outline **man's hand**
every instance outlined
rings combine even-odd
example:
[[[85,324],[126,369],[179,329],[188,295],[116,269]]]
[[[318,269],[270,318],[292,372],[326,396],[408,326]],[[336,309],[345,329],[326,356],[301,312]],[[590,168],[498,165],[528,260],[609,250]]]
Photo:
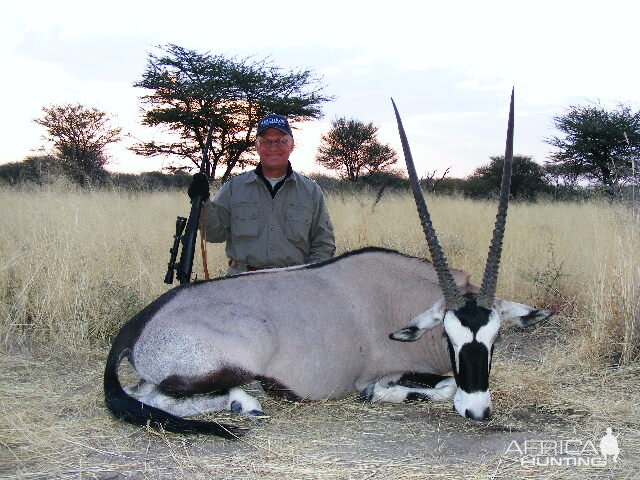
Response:
[[[192,181],[188,188],[188,196],[192,199],[197,196],[201,196],[201,200],[205,200],[210,197],[209,185],[207,177],[202,173],[196,173],[193,177]]]

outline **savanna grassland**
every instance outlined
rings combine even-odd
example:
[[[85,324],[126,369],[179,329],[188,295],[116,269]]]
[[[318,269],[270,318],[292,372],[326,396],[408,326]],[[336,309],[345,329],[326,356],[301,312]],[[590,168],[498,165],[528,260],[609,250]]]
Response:
[[[495,413],[489,422],[469,422],[451,411],[450,403],[362,404],[355,395],[341,400],[306,402],[260,399],[270,418],[236,443],[204,436],[185,437],[136,427],[113,420],[102,399],[102,371],[111,338],[123,322],[168,288],[163,282],[176,216],[187,214],[188,202],[185,193],[155,192],[81,191],[64,183],[46,187],[0,188],[0,477],[8,479],[81,478],[252,478],[385,479],[412,478],[637,478],[640,474],[640,360],[640,224],[627,208],[603,203],[513,203],[510,207],[497,295],[507,299],[554,310],[554,317],[528,330],[505,326],[496,348],[491,383]],[[327,199],[336,232],[338,253],[369,245],[391,248],[415,256],[429,256],[411,195],[387,193],[376,204],[375,193],[329,194]],[[495,204],[452,197],[429,197],[431,215],[451,265],[468,270],[477,284],[481,278],[495,216]],[[526,464],[514,451],[513,442],[577,440],[597,446],[607,427],[612,427],[622,450],[618,462],[603,466]],[[224,273],[226,262],[222,245],[208,245],[207,259],[212,276]],[[235,416],[215,415],[216,419],[241,424]],[[193,270],[203,277],[200,256]],[[581,458],[594,455],[587,447]]]

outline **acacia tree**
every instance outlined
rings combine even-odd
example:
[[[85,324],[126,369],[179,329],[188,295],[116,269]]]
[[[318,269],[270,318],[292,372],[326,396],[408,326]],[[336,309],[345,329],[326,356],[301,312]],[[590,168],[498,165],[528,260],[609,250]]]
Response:
[[[110,127],[111,118],[105,113],[95,108],[86,107],[80,104],[65,104],[43,107],[44,115],[40,118],[34,119],[34,122],[47,128],[47,135],[43,137],[53,148],[52,155],[60,161],[66,172],[81,183],[101,178],[105,172],[104,166],[109,162],[104,149],[110,144],[120,140],[121,129]]]
[[[371,123],[366,124],[358,120],[341,117],[333,121],[329,132],[321,137],[321,141],[315,161],[328,169],[338,171],[343,177],[355,182],[362,174],[383,171],[397,161],[397,155],[392,148],[379,142],[377,138],[378,128]]]
[[[559,150],[551,154],[548,164],[548,171],[556,177],[565,178],[571,182],[583,179],[603,186],[607,194],[612,198],[618,195],[620,187],[633,179],[632,170],[632,161],[637,161],[640,154],[640,112],[633,112],[629,106],[620,104],[616,110],[607,110],[600,105],[580,106],[572,106],[562,115],[553,118],[555,127],[563,133],[564,137],[555,136],[545,141]]]
[[[140,98],[144,106],[143,125],[160,126],[178,137],[175,141],[157,142],[142,142],[132,147],[136,153],[147,156],[167,155],[190,161],[191,166],[199,167],[203,163],[208,176],[213,179],[223,166],[222,182],[227,179],[235,166],[243,167],[252,160],[249,154],[253,147],[257,121],[270,112],[287,116],[292,124],[321,117],[320,104],[332,99],[323,94],[323,87],[310,70],[284,72],[267,60],[238,59],[198,52],[171,44],[161,48],[163,56],[149,55],[146,69],[141,80],[134,85],[153,92]]]
[[[513,198],[530,200],[534,200],[538,194],[547,191],[549,186],[545,178],[545,171],[542,166],[533,161],[532,156],[514,155],[513,159],[510,194]],[[489,164],[477,168],[467,180],[465,189],[471,196],[478,197],[497,196],[500,190],[504,163],[504,155],[499,156],[492,156]]]

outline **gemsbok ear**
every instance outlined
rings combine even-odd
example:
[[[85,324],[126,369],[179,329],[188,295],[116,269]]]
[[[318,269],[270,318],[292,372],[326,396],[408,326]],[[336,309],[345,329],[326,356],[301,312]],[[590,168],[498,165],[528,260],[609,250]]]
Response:
[[[551,311],[544,309],[536,309],[523,304],[501,300],[496,298],[494,302],[494,307],[498,312],[502,320],[511,322],[521,327],[527,327],[547,318],[553,315]]]
[[[401,329],[389,335],[392,340],[402,341],[407,342],[414,341],[421,337],[425,332],[439,324],[443,321],[446,310],[445,298],[442,298],[426,311],[415,317],[409,322],[408,326]]]

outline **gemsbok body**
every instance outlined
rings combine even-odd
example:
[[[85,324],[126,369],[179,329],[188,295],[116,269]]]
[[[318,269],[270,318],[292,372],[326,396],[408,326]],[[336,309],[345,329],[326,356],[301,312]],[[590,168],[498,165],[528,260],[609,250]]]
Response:
[[[549,316],[550,312],[494,298],[509,192],[513,136],[513,96],[512,92],[502,188],[495,229],[481,287],[472,285],[466,272],[449,268],[430,220],[418,183],[406,136],[396,108],[396,116],[412,186],[433,262],[378,248],[364,248],[318,264],[261,271],[185,285],[169,290],[128,321],[116,337],[107,360],[104,378],[106,404],[116,417],[135,424],[147,424],[173,432],[211,433],[232,439],[244,430],[237,427],[183,417],[227,409],[254,418],[264,415],[259,402],[240,387],[256,380],[268,393],[294,399],[321,400],[359,391],[365,400],[397,402],[418,398],[442,401],[453,398],[454,409],[461,415],[473,419],[485,419],[492,413],[489,379],[494,342],[502,321],[511,321],[524,327]],[[138,385],[123,389],[118,378],[118,365],[126,356],[141,379]],[[453,377],[442,376],[453,371]]]

